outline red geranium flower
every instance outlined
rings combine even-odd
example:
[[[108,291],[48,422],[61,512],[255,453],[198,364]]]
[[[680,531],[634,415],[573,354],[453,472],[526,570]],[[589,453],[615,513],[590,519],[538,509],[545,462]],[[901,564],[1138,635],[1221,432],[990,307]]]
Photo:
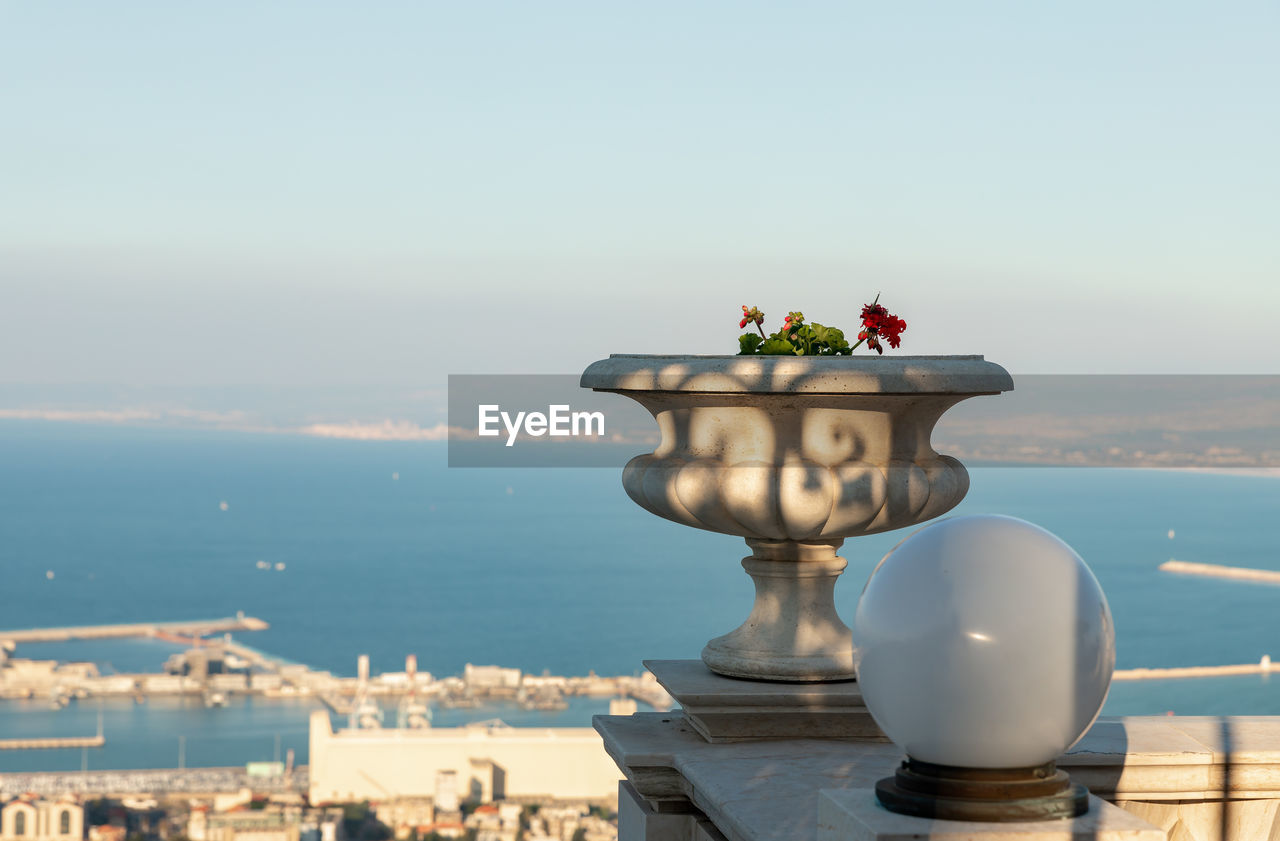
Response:
[[[906,328],[905,321],[889,313],[886,308],[878,304],[878,295],[876,301],[863,307],[862,314],[863,329],[859,335],[859,339],[867,341],[868,347],[882,354],[884,350],[879,340],[883,338],[892,348],[899,348],[901,340],[900,335]]]
[[[862,307],[860,331],[857,342],[851,346],[841,330],[817,323],[807,323],[802,312],[788,312],[779,331],[767,336],[762,327],[764,314],[756,308],[743,305],[739,326],[744,329],[753,324],[758,328],[761,341],[751,336],[740,336],[741,355],[764,354],[775,355],[791,353],[798,355],[848,355],[865,343],[870,350],[883,354],[885,343],[896,349],[901,345],[901,334],[907,326],[905,321],[890,313],[878,303],[879,294],[874,301]]]

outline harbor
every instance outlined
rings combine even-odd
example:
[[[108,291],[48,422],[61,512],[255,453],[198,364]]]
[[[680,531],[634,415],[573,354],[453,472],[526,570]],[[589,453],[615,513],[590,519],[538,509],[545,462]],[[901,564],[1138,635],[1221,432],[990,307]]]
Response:
[[[503,666],[467,664],[460,675],[439,677],[418,669],[415,655],[406,655],[404,671],[371,673],[368,656],[357,657],[356,677],[344,677],[275,657],[232,638],[231,631],[265,630],[268,622],[242,613],[227,619],[0,631],[0,724],[0,770],[63,771],[79,768],[216,766],[239,764],[249,759],[279,761],[307,755],[307,718],[317,709],[326,709],[338,727],[421,728],[459,726],[480,719],[500,719],[518,726],[580,726],[596,714],[637,708],[668,709],[673,701],[651,675],[623,676],[530,674]],[[157,660],[172,651],[158,671],[116,672],[89,660],[19,658],[20,644],[130,638],[158,640]]]
[[[447,708],[473,708],[498,701],[526,710],[567,709],[569,697],[630,698],[660,711],[669,708],[672,700],[650,675],[603,677],[590,672],[587,676],[530,675],[518,669],[467,664],[463,675],[438,678],[417,668],[416,655],[406,655],[405,671],[370,674],[368,656],[359,657],[355,679],[279,659],[232,639],[230,631],[266,630],[268,622],[239,613],[236,617],[212,620],[0,631],[0,699],[47,699],[54,709],[76,700],[128,697],[140,704],[156,696],[200,697],[207,707],[222,706],[233,696],[276,698],[316,698],[337,715],[351,715],[362,699],[414,697]],[[14,656],[18,643],[97,639],[127,637],[153,638],[189,646],[166,661],[161,672],[103,674],[95,663],[21,658]]]

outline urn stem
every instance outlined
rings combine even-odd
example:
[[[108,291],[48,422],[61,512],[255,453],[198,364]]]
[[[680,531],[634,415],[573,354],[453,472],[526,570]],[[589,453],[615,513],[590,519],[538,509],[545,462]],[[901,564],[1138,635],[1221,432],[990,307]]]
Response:
[[[835,554],[843,539],[811,542],[747,539],[754,553],[740,562],[755,584],[755,601],[749,618],[737,629],[708,643],[701,654],[704,662],[718,674],[756,679],[795,681],[849,680],[854,678],[852,631],[839,619],[834,602],[834,584],[847,565],[847,560]]]

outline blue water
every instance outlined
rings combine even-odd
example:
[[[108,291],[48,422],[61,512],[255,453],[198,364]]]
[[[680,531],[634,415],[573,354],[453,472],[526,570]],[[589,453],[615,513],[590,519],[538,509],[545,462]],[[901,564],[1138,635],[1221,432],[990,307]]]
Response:
[[[402,670],[405,654],[416,652],[421,669],[440,675],[460,673],[467,661],[563,674],[632,674],[645,658],[695,658],[704,642],[743,621],[753,589],[736,562],[746,551],[740,539],[680,527],[647,514],[624,496],[617,469],[447,469],[442,444],[340,441],[276,435],[83,427],[10,421],[0,426],[0,627],[178,620],[247,613],[270,621],[272,629],[240,637],[262,651],[351,676],[359,654],[369,653],[374,671]],[[972,489],[956,513],[1000,512],[1032,520],[1064,538],[1089,562],[1107,594],[1116,620],[1119,668],[1246,663],[1268,653],[1280,660],[1280,587],[1169,575],[1155,569],[1168,558],[1279,569],[1280,481],[1263,477],[1114,469],[973,468]],[[259,741],[233,751],[238,760],[269,758],[277,731],[302,734],[287,745],[305,749],[306,707],[260,700],[221,710],[169,708],[156,699],[141,708],[105,709],[108,733],[154,732],[155,745],[125,739],[112,768],[176,764],[176,732],[189,727],[188,764],[227,764],[221,747],[202,760],[196,728],[221,726]],[[1115,684],[1105,714],[1280,713],[1280,691],[1263,677]],[[92,659],[117,671],[157,670],[174,647],[150,641],[20,646],[17,656]],[[94,732],[98,703],[82,704],[42,717],[16,704],[0,704],[0,736],[29,731],[47,718],[48,733]],[[864,579],[901,533],[849,541],[842,552],[851,562],[836,595],[847,620]],[[567,723],[584,724],[597,706],[571,709]],[[62,767],[80,767],[79,751],[60,752]],[[0,769],[35,760],[0,755]]]

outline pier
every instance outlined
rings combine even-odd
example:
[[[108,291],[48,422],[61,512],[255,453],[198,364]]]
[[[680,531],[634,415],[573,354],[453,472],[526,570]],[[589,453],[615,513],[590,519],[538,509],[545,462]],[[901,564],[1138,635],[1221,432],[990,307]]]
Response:
[[[1214,677],[1223,677],[1258,674],[1270,674],[1273,670],[1270,655],[1264,655],[1258,663],[1233,665],[1162,668],[1141,668],[1129,670],[1116,670],[1113,674],[1113,681],[1125,681],[1155,679],[1172,679]]]
[[[98,718],[97,734],[93,736],[77,737],[40,737],[10,738],[0,739],[0,750],[48,749],[101,747],[105,745],[105,740],[103,732],[103,716],[100,710]]]
[[[0,642],[18,643],[56,642],[81,640],[141,637],[173,638],[178,637],[192,638],[235,631],[254,631],[267,629],[270,625],[262,619],[240,615],[228,618],[182,622],[143,623],[113,625],[79,626],[17,630],[0,630]]]
[[[79,737],[48,737],[0,739],[0,750],[45,749],[103,747],[106,741],[101,733],[95,736]]]
[[[1159,566],[1158,570],[1166,572],[1262,582],[1265,583],[1280,584],[1280,571],[1267,570],[1199,563],[1171,559]]]

